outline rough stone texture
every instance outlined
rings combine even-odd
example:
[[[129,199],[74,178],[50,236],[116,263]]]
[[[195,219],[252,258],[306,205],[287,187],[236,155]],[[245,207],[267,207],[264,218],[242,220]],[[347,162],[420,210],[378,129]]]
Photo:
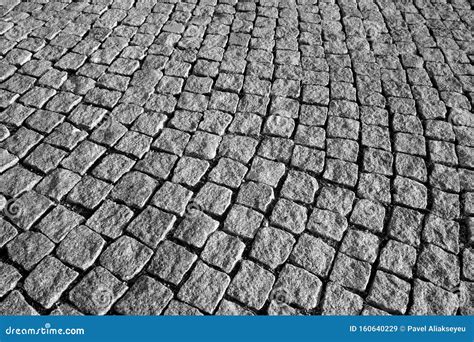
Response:
[[[6,245],[6,250],[11,260],[20,265],[26,270],[30,270],[40,261],[53,250],[55,245],[43,234],[35,232],[25,232],[18,235]]]
[[[357,259],[371,263],[373,263],[378,255],[379,245],[380,242],[378,237],[372,234],[367,232],[350,229],[345,235],[339,250],[344,253]]]
[[[16,268],[11,265],[1,262],[0,265],[0,271],[2,275],[2,278],[0,282],[0,296],[4,296],[5,294],[9,292],[16,286],[17,282],[21,279],[21,275]]]
[[[230,210],[224,223],[223,229],[228,232],[240,236],[244,238],[253,238],[259,228],[264,216],[260,213],[244,206],[238,204],[233,206]]]
[[[293,202],[289,201],[285,199],[280,199],[277,203],[274,208],[270,219],[273,224],[289,231],[296,234],[300,233],[304,230],[307,217],[306,208]]]
[[[296,267],[290,264],[286,264],[280,273],[278,278],[272,291],[272,295],[277,295],[285,297],[283,301],[289,304],[294,304],[305,309],[311,309],[317,307],[320,297],[322,283],[320,279],[302,268]]]
[[[222,270],[227,273],[231,272],[238,260],[240,259],[245,247],[245,244],[235,237],[219,231],[210,236],[202,253],[201,254],[201,258],[206,262]]]
[[[124,294],[127,289],[126,284],[122,282],[101,266],[96,266],[83,277],[81,281],[70,291],[69,298],[74,305],[80,310],[88,314],[101,315],[109,311],[116,300]]]
[[[49,308],[58,300],[62,294],[78,275],[78,273],[67,267],[54,257],[48,256],[41,261],[25,280],[24,287],[29,296],[46,308]]]
[[[69,231],[81,223],[85,219],[81,216],[63,206],[60,205],[56,207],[46,216],[41,220],[37,226],[37,229],[40,231],[54,242],[57,243],[61,241],[65,237]]]
[[[408,304],[410,288],[411,288],[409,283],[393,275],[378,270],[368,295],[367,300],[370,303],[389,311],[394,311],[399,314],[405,313]]]
[[[303,234],[299,239],[290,256],[291,261],[297,265],[323,278],[327,277],[330,268],[334,259],[335,251],[332,247],[327,244],[322,240],[314,237],[308,234]]]
[[[159,315],[172,298],[173,294],[171,290],[159,282],[147,276],[141,276],[125,294],[114,306],[118,313],[129,315]]]
[[[399,242],[395,240],[389,240],[386,244],[382,249],[380,255],[379,266],[380,268],[406,278],[412,278],[412,270],[415,265],[416,261],[417,252],[415,248],[409,245]]]
[[[188,316],[202,316],[203,314],[197,309],[187,304],[177,300],[172,300],[168,306],[168,307],[164,313],[164,315],[173,316],[179,316],[183,315]]]
[[[80,269],[84,270],[90,267],[94,262],[96,260],[105,244],[104,239],[98,234],[85,226],[81,225],[72,230],[58,246],[56,250],[56,254],[63,262]]]
[[[250,254],[251,257],[273,269],[282,264],[286,261],[290,253],[295,242],[295,240],[291,234],[279,229],[271,227],[262,227],[257,234],[254,240]]]
[[[436,285],[451,290],[460,283],[460,271],[459,260],[452,254],[446,252],[440,248],[430,244],[426,244],[423,248],[418,259],[417,268],[417,275],[429,280]]]
[[[7,295],[0,303],[0,315],[15,315],[34,316],[39,314],[33,307],[29,305],[23,296],[18,290],[14,290]]]
[[[147,314],[155,315],[338,314],[472,314],[474,219],[474,144],[472,42],[472,5],[467,1],[398,1],[170,0],[30,1],[8,0],[0,10],[0,314]]]
[[[172,228],[176,220],[175,216],[160,210],[151,206],[148,206],[126,227],[126,231],[151,248],[155,248],[158,244]]]
[[[136,240],[127,236],[122,236],[105,249],[99,258],[100,264],[123,280],[130,280],[140,271],[151,257],[152,253],[152,250]]]
[[[434,285],[428,282],[416,279],[414,283],[413,294],[413,304],[410,310],[410,314],[415,315],[453,315],[457,311],[459,304],[459,299],[457,295]]]
[[[351,258],[342,253],[339,253],[334,262],[333,270],[332,271],[330,277],[331,280],[340,284],[345,287],[358,291],[364,291],[367,286],[369,279],[371,270],[371,266],[369,263]]]
[[[209,313],[213,312],[217,306],[230,282],[230,278],[224,273],[216,270],[208,266],[202,262],[198,262],[191,274],[189,279],[182,286],[178,294],[178,298],[196,307]]]
[[[254,263],[246,260],[241,263],[239,271],[233,279],[227,291],[228,295],[249,306],[256,309],[260,309],[264,304],[268,297],[274,283],[275,279],[273,274]]]
[[[400,241],[411,245],[417,247],[420,243],[420,237],[422,228],[422,224],[423,216],[420,212],[414,210],[401,207],[395,207],[392,212],[388,228],[388,232],[389,236],[394,238]]]
[[[323,237],[339,241],[342,239],[343,235],[346,230],[348,226],[346,218],[338,213],[327,210],[323,210],[315,208],[312,213],[308,221],[307,228],[309,231],[317,234]]]
[[[336,283],[335,282],[328,283],[322,305],[322,315],[357,315],[361,312],[363,304],[363,299],[359,296],[345,289],[341,286]]]
[[[158,246],[154,255],[149,264],[148,272],[176,285],[182,280],[186,272],[190,269],[192,265],[197,259],[196,255],[179,245],[170,241],[166,240]]]
[[[218,309],[215,314],[217,315],[226,316],[243,316],[254,315],[251,311],[246,309],[238,304],[234,303],[234,302],[223,299],[220,304]]]
[[[352,213],[350,218],[350,222],[354,224],[359,225],[376,233],[382,232],[384,225],[385,209],[380,203],[374,202],[366,199],[362,199],[357,201],[355,205]]]
[[[188,214],[178,226],[173,234],[174,237],[188,244],[199,248],[203,247],[209,235],[215,231],[218,227],[219,223],[204,213],[193,209],[193,211]]]

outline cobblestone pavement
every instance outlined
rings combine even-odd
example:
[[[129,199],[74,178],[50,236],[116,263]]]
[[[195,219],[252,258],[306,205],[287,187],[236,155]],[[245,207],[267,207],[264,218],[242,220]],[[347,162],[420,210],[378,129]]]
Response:
[[[81,314],[149,314],[153,315],[250,314],[360,314],[365,315],[406,314],[474,314],[474,117],[471,110],[474,96],[473,12],[467,0],[318,0],[149,0],[35,1],[3,0],[0,9],[0,209],[0,314],[58,315]]]

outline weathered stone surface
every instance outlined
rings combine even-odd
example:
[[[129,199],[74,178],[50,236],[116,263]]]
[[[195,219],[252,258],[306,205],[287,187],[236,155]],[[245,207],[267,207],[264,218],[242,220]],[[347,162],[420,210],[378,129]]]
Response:
[[[9,292],[14,289],[14,288],[22,276],[14,266],[1,262],[0,263],[0,273],[2,274],[2,278],[0,281],[0,296],[2,297]]]
[[[54,243],[50,241],[47,237],[40,233],[36,232],[25,232],[18,235],[6,245],[7,252],[10,258],[16,263],[20,265],[26,270],[30,270],[47,255],[51,253],[54,248]]]
[[[317,207],[324,209],[330,210],[338,213],[343,216],[347,215],[351,210],[355,195],[352,191],[343,188],[337,187],[323,187],[316,202]]]
[[[113,153],[104,157],[98,165],[93,169],[92,173],[95,177],[111,182],[115,182],[131,169],[134,164],[133,160],[121,154],[113,154]]]
[[[24,285],[25,290],[31,298],[38,302],[45,308],[50,308],[59,299],[61,295],[79,274],[63,264],[57,259],[47,255],[28,276],[25,280]]]
[[[371,266],[369,263],[351,258],[340,252],[337,256],[330,276],[330,280],[338,283],[345,287],[358,291],[364,291],[367,287],[370,275],[371,270]]]
[[[231,301],[229,301],[225,299],[223,299],[220,304],[218,309],[215,313],[216,315],[227,316],[242,316],[253,315],[253,313],[249,310],[248,310],[241,306]]]
[[[412,278],[412,271],[416,261],[417,252],[415,248],[409,245],[399,242],[395,240],[389,240],[386,244],[382,249],[380,255],[379,268],[401,276],[407,278]]]
[[[370,233],[358,230],[350,229],[345,235],[340,247],[340,251],[348,255],[357,259],[371,263],[374,262],[378,254],[379,247],[380,241],[378,237]]]
[[[247,172],[248,168],[242,164],[231,159],[227,158],[220,158],[218,164],[214,168],[209,174],[209,180],[222,185],[233,188],[238,188],[241,184],[244,177]]]
[[[201,254],[201,258],[206,262],[222,270],[227,273],[231,272],[238,261],[241,257],[245,247],[245,244],[237,238],[219,231],[210,236],[202,253]]]
[[[312,213],[308,221],[307,228],[308,230],[321,236],[327,238],[339,241],[342,239],[343,235],[346,230],[348,226],[347,221],[344,216],[332,211],[327,210],[323,210],[315,208]]]
[[[72,266],[85,270],[91,266],[97,258],[105,244],[104,240],[101,236],[85,226],[81,225],[72,230],[62,241],[58,246],[56,250],[56,254],[60,260]]]
[[[273,274],[254,263],[246,260],[241,263],[239,271],[233,279],[227,291],[228,295],[249,306],[258,310],[263,306],[269,295],[275,280]]]
[[[87,220],[85,224],[96,232],[111,238],[116,238],[122,234],[123,229],[129,221],[133,215],[133,212],[126,206],[107,200],[106,200],[92,216]]]
[[[393,311],[399,314],[405,313],[409,299],[409,293],[411,287],[409,283],[393,275],[378,270],[368,295],[367,301],[389,311]]]
[[[306,208],[293,202],[289,201],[285,199],[280,199],[277,203],[274,208],[270,219],[273,224],[284,229],[288,230],[289,232],[297,234],[302,232],[304,230],[307,218],[307,212]]]
[[[446,252],[440,248],[430,244],[423,247],[417,262],[417,275],[429,280],[434,284],[449,290],[451,290],[459,284],[460,278],[460,270],[459,261],[455,255]]]
[[[362,309],[363,301],[361,297],[345,289],[341,286],[334,282],[330,282],[326,287],[326,291],[324,297],[322,301],[322,315],[358,315]]]
[[[184,218],[178,226],[174,232],[173,236],[178,239],[186,243],[199,248],[203,247],[209,235],[215,231],[219,227],[219,222],[213,219],[209,216],[202,212],[196,209],[192,209]]]
[[[418,279],[416,279],[414,283],[413,294],[413,299],[414,301],[409,313],[413,315],[454,315],[458,308],[459,304],[458,296],[432,284]]]
[[[202,316],[203,314],[197,309],[187,304],[177,300],[172,300],[168,306],[168,307],[164,313],[164,315],[173,316],[179,316],[183,315],[188,316]]]
[[[250,256],[255,259],[273,269],[282,264],[286,261],[295,242],[295,240],[291,234],[279,229],[271,227],[262,227],[258,232],[255,238],[250,252]]]
[[[270,203],[274,198],[274,194],[273,190],[270,186],[253,182],[245,182],[241,187],[238,194],[237,199],[237,203],[256,209],[263,212],[266,212]]]
[[[147,276],[141,276],[125,294],[115,305],[114,307],[119,313],[127,315],[159,315],[172,298],[173,294],[171,290],[159,282]]]
[[[460,230],[458,222],[453,221],[444,219],[434,215],[428,215],[425,220],[424,227],[422,233],[422,240],[431,243],[448,251],[452,253],[459,253],[459,234]]]
[[[0,192],[5,195],[14,197],[24,192],[32,189],[41,179],[41,177],[31,172],[20,166],[16,166],[9,169],[0,176]]]
[[[390,236],[400,241],[416,247],[420,242],[420,238],[422,227],[423,214],[417,211],[397,206],[398,207],[394,207],[389,223],[388,232]]]
[[[290,199],[288,200],[299,201],[305,203],[312,203],[314,199],[315,193],[318,189],[318,183],[316,179],[305,173],[291,170],[288,174],[281,191],[283,197]]]
[[[102,315],[108,312],[116,300],[124,294],[128,288],[125,283],[122,282],[115,277],[107,270],[100,266],[96,266],[83,277],[81,281],[70,291],[69,298],[71,301],[77,308],[86,313],[96,315]]]
[[[376,202],[364,199],[362,199],[357,201],[355,205],[352,213],[350,218],[350,222],[354,224],[359,225],[372,231],[377,233],[383,230],[385,214],[385,208],[380,204]]]
[[[128,206],[142,208],[151,196],[157,186],[157,182],[149,176],[140,172],[130,172],[122,177],[110,193],[110,197],[115,200],[127,204]]]
[[[335,255],[335,250],[323,241],[308,234],[302,234],[300,237],[290,256],[290,260],[297,265],[323,278],[327,277]]]
[[[111,190],[112,190],[113,186],[104,181],[102,181],[91,176],[84,176],[81,180],[70,192],[67,197],[67,201],[74,204],[79,205],[91,210],[96,209],[101,202],[105,199]]]
[[[10,223],[2,218],[0,218],[0,248],[6,245],[9,241],[15,237],[18,233],[14,226]]]
[[[182,157],[178,162],[175,167],[172,182],[179,183],[190,186],[195,186],[201,179],[209,167],[209,163],[205,161],[199,159],[188,157]]]
[[[253,238],[258,229],[259,228],[264,216],[256,211],[241,205],[236,204],[232,207],[229,212],[224,223],[223,229],[231,233],[240,236],[244,238]]]
[[[166,281],[176,285],[181,282],[185,274],[196,260],[197,256],[183,247],[168,240],[166,240],[160,244],[156,250],[156,252],[151,260],[148,268],[148,272],[161,278]]]
[[[184,214],[187,205],[193,193],[184,187],[180,185],[170,182],[166,182],[158,190],[153,197],[152,202],[157,207],[181,216]]]
[[[52,199],[56,201],[59,201],[80,181],[81,177],[77,174],[65,169],[58,168],[56,169],[42,180],[36,187],[35,190],[39,193]]]
[[[50,200],[34,191],[29,191],[15,199],[12,200],[6,204],[4,211],[14,224],[20,228],[28,231],[32,226],[54,203]]]
[[[37,229],[40,231],[54,242],[57,243],[61,241],[65,237],[69,231],[84,221],[84,218],[80,215],[72,211],[61,205],[56,207],[46,216],[41,220],[37,226]]]
[[[175,216],[160,210],[151,206],[147,206],[126,228],[125,231],[129,233],[151,248],[155,248],[161,240],[163,240],[165,236],[171,229],[176,220]]]
[[[247,175],[246,178],[253,181],[269,185],[275,188],[285,172],[285,164],[267,160],[256,156],[253,160],[250,170]]]
[[[286,315],[347,314],[375,315],[428,314],[472,314],[474,219],[474,122],[472,111],[474,88],[470,35],[472,10],[464,0],[437,3],[384,1],[313,1],[162,0],[38,1],[7,0],[0,8],[0,266],[5,279],[0,280],[0,313],[67,315],[98,314],[149,315]],[[67,268],[78,274],[70,283]]]
[[[101,255],[99,259],[100,264],[120,278],[127,281],[133,278],[141,270],[151,257],[153,253],[152,250],[136,240],[127,236],[123,236],[118,239],[108,246]]]
[[[310,309],[317,306],[320,298],[322,283],[319,278],[305,270],[304,269],[288,264],[282,269],[278,278],[272,291],[272,295],[275,295],[281,292],[280,296],[284,297],[283,301],[289,304],[294,304],[305,309]]]
[[[31,306],[27,302],[23,296],[18,290],[14,290],[8,295],[0,303],[0,315],[14,315],[35,316],[40,314]]]
[[[178,294],[178,298],[196,307],[209,313],[213,312],[217,306],[230,282],[230,278],[224,273],[211,268],[202,262],[198,262],[196,265],[189,278],[182,286]]]
[[[211,214],[218,215],[222,215],[230,204],[231,202],[232,191],[225,187],[214,184],[209,182],[204,185],[201,189],[196,196],[194,200],[195,204],[202,210]]]

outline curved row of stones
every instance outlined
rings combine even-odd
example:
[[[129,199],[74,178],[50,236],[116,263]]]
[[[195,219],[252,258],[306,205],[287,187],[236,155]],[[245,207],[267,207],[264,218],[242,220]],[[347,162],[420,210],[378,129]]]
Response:
[[[147,314],[151,315],[344,314],[384,315],[389,314],[473,314],[474,272],[474,149],[472,12],[468,1],[314,0],[94,0],[90,1],[6,0],[0,8],[0,189],[3,212],[0,221],[0,314]]]

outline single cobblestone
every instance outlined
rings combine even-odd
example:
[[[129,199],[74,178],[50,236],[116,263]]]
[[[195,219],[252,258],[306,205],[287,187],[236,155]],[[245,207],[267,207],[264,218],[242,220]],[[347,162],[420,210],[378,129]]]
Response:
[[[61,295],[73,281],[77,277],[78,273],[67,267],[54,257],[49,256],[41,261],[25,280],[24,285],[25,290],[31,298],[38,302],[46,308],[50,308],[60,297]]]
[[[325,295],[323,301],[322,307],[322,311],[323,315],[357,315],[361,312],[363,304],[363,299],[359,296],[345,289],[341,286],[334,282],[330,282],[327,286]]]
[[[199,308],[207,312],[212,313],[221,299],[230,281],[229,277],[225,274],[212,268],[201,262],[198,262],[191,274],[189,279],[181,288],[177,296],[182,300]]]
[[[246,260],[241,263],[239,271],[233,279],[227,291],[228,295],[253,308],[260,309],[264,304],[269,295],[275,280],[275,278],[273,274],[254,263]]]

